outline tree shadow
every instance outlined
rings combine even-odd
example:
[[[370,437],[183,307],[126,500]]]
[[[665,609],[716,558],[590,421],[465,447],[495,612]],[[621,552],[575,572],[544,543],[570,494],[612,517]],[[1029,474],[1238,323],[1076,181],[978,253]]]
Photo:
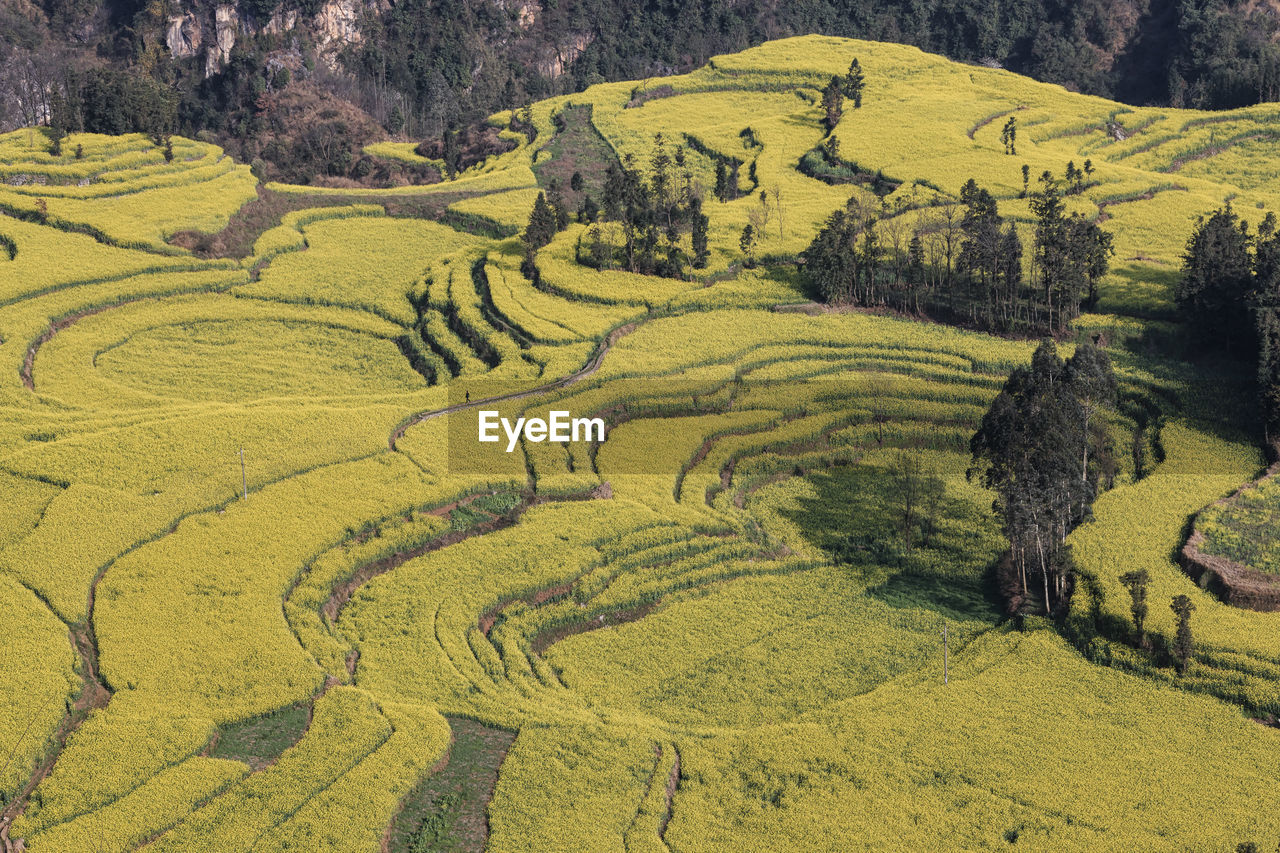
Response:
[[[947,493],[938,504],[934,534],[921,540],[924,531],[916,530],[916,545],[906,553],[886,469],[869,465],[850,465],[812,473],[807,478],[816,495],[797,499],[798,508],[779,513],[797,526],[806,541],[824,551],[850,571],[884,579],[867,589],[869,595],[894,608],[931,610],[948,619],[999,622],[1002,612],[995,586],[993,567],[1001,547],[996,540],[997,524],[987,505]]]

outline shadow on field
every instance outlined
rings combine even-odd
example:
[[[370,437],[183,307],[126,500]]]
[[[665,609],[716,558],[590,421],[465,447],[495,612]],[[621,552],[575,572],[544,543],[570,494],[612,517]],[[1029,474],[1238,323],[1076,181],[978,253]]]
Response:
[[[931,610],[948,619],[998,622],[1001,617],[992,568],[998,555],[997,525],[988,508],[944,493],[933,511],[913,525],[913,548],[908,553],[903,546],[901,515],[886,468],[855,464],[812,473],[807,478],[817,495],[797,499],[798,510],[783,510],[781,514],[798,526],[806,540],[830,554],[837,562],[852,571],[885,578],[868,589],[868,594],[894,608]]]

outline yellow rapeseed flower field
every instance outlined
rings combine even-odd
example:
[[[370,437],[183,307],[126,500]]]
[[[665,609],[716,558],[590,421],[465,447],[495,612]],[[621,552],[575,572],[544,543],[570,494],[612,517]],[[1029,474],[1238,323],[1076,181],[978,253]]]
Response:
[[[171,162],[149,137],[73,134],[60,157],[38,129],[0,138],[0,606],[0,810],[14,805],[7,835],[30,851],[377,851],[402,805],[420,839],[454,807],[422,782],[448,766],[460,717],[515,734],[477,803],[492,851],[1070,850],[1223,850],[1280,844],[1280,820],[1267,805],[1280,777],[1280,735],[1246,717],[1280,714],[1280,615],[1233,609],[1196,586],[1172,560],[1190,517],[1259,473],[1261,457],[1237,430],[1242,384],[1158,354],[1172,324],[1180,255],[1195,218],[1228,200],[1252,223],[1280,205],[1273,104],[1220,114],[1126,106],[895,45],[808,36],[774,41],[661,81],[602,84],[532,105],[533,141],[503,113],[489,119],[515,147],[438,184],[383,189],[265,185],[216,146],[174,136]],[[1107,336],[1126,405],[1105,419],[1121,458],[1112,485],[1068,542],[1080,572],[1066,624],[1008,622],[988,580],[1005,546],[988,492],[966,477],[969,438],[1009,372],[1029,360],[1036,344],[914,319],[814,305],[796,261],[826,218],[852,201],[899,224],[933,223],[970,177],[990,189],[1030,249],[1033,221],[1021,179],[1088,160],[1094,173],[1067,205],[1113,232],[1116,252],[1096,305],[1074,328]],[[530,255],[517,235],[549,181],[564,109],[648,177],[656,133],[685,159],[675,178],[708,216],[708,264],[684,280],[580,263],[597,238],[622,246],[622,226],[575,221]],[[801,159],[823,141],[821,89],[857,57],[867,77],[863,108],[847,108],[834,132],[842,157],[886,181],[884,203],[865,185],[826,183],[801,172]],[[1193,600],[1196,653],[1186,676],[1097,626],[1129,626],[1124,571],[1150,574],[1149,631],[1159,648],[1173,640],[1172,595]],[[288,210],[232,249],[191,252],[167,241],[178,231],[218,232],[260,191]],[[904,449],[938,479],[925,522],[904,547],[893,474]],[[527,429],[561,411],[607,422],[604,442],[560,442]],[[279,723],[274,752],[264,760],[219,757],[218,744]],[[482,408],[526,428],[492,445],[476,440]],[[718,201],[712,190],[720,157],[740,161],[739,198]],[[420,166],[427,161],[402,142],[371,145],[366,154]],[[746,224],[759,224],[758,267],[745,267],[739,239]],[[1206,516],[1229,547],[1242,522],[1224,510]],[[1018,118],[1018,156],[1005,155],[999,129]],[[297,731],[279,721],[301,708]]]

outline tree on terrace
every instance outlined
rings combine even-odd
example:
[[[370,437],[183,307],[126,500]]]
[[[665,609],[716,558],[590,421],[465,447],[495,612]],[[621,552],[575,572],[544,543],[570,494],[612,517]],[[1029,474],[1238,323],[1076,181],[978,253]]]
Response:
[[[841,91],[844,97],[853,101],[855,109],[860,109],[862,105],[862,97],[865,84],[865,78],[858,59],[854,57],[841,84]]]
[[[1183,274],[1176,292],[1176,304],[1195,336],[1205,343],[1240,354],[1247,354],[1252,350],[1253,338],[1246,307],[1246,297],[1253,286],[1250,246],[1252,242],[1247,226],[1228,203],[1205,218],[1201,217],[1187,244],[1183,259]]]
[[[1150,579],[1148,572],[1144,569],[1128,572],[1120,576],[1119,580],[1128,589],[1131,600],[1131,612],[1134,622],[1136,640],[1140,646],[1145,647],[1146,643],[1144,624],[1148,611],[1148,606],[1146,602],[1148,584]]]
[[[558,217],[556,209],[547,201],[545,194],[540,192],[531,211],[530,218],[522,238],[528,258],[532,258],[537,250],[549,244],[557,232]]]
[[[824,90],[822,98],[822,107],[824,111],[824,125],[829,133],[833,131],[840,121],[843,111],[844,96],[840,79],[833,76]]]
[[[1029,366],[1015,368],[983,419],[970,444],[973,463],[969,473],[998,494],[992,509],[1001,517],[1013,563],[1020,575],[1024,592],[1029,591],[1028,576],[1040,575],[1045,611],[1050,614],[1066,592],[1066,537],[1087,515],[1097,491],[1098,476],[1108,455],[1096,445],[1083,479],[1080,474],[1080,459],[1088,459],[1089,436],[1082,398],[1100,399],[1098,386],[1106,386],[1106,379],[1095,376],[1093,370],[1109,370],[1109,364],[1087,356],[1064,363],[1051,340],[1045,340],[1037,349]]]
[[[1259,227],[1254,267],[1255,287],[1252,300],[1258,344],[1258,386],[1264,421],[1264,437],[1268,445],[1280,438],[1280,235],[1276,231],[1274,214],[1269,214]]]
[[[1179,673],[1185,675],[1189,666],[1193,652],[1193,639],[1190,624],[1191,614],[1196,608],[1187,595],[1178,595],[1173,598],[1170,607],[1177,617],[1177,625],[1173,648],[1173,654],[1178,667]]]

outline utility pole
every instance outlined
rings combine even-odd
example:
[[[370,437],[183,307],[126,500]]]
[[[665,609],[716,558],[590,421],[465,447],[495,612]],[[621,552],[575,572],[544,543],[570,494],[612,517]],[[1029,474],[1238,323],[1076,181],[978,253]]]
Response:
[[[946,622],[944,622],[942,633],[944,652],[944,685],[948,685],[949,679],[948,669],[949,663],[949,656],[947,630]]]
[[[239,450],[242,473],[243,500],[247,500],[248,495],[247,488],[247,479],[245,467],[244,454],[243,448]]]

